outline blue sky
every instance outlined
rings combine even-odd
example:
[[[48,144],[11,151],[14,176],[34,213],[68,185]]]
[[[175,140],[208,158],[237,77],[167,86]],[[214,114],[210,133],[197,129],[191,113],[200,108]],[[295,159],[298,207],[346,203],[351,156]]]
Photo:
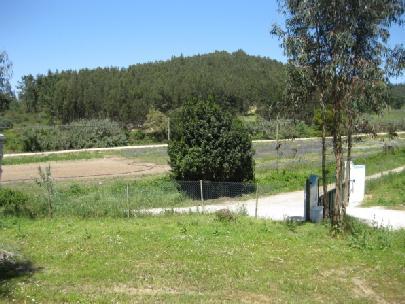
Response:
[[[173,56],[201,54],[218,50],[235,51],[240,48],[252,55],[259,55],[285,61],[282,51],[277,40],[269,35],[269,29],[273,23],[283,24],[283,17],[278,13],[277,1],[235,1],[225,0],[183,1],[179,0],[165,1],[150,0],[146,1],[58,0],[53,1],[35,0],[1,0],[0,20],[0,50],[6,50],[14,66],[12,84],[16,85],[23,75],[45,73],[49,70],[77,69],[86,67],[111,66],[125,67],[131,64],[168,59]],[[395,27],[392,31],[391,44],[404,43],[405,37],[403,28]],[[404,82],[405,78],[391,80],[394,82]]]

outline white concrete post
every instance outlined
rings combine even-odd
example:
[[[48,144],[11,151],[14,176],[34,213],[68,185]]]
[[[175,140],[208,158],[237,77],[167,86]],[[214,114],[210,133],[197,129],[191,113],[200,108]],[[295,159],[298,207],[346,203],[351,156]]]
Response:
[[[204,212],[204,203],[203,188],[203,182],[204,181],[200,180],[200,188],[201,200],[202,208],[202,212]]]
[[[257,220],[258,214],[258,185],[256,182],[256,194],[255,209],[255,217]]]

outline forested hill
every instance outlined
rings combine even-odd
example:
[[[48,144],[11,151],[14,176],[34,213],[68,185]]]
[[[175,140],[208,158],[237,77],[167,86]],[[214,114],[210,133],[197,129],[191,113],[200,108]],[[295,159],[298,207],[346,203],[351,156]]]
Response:
[[[170,60],[129,66],[128,68],[108,68],[84,69],[77,71],[65,71],[35,76],[29,75],[22,78],[20,98],[30,112],[43,111],[47,113],[53,118],[64,123],[83,118],[109,118],[127,124],[140,125],[145,121],[147,112],[153,107],[163,112],[167,112],[180,106],[188,99],[194,96],[204,97],[213,96],[220,102],[230,109],[239,113],[246,113],[252,106],[259,110],[267,109],[270,104],[281,98],[285,76],[283,63],[263,57],[251,56],[240,50],[233,53],[219,52],[189,57],[175,57]]]

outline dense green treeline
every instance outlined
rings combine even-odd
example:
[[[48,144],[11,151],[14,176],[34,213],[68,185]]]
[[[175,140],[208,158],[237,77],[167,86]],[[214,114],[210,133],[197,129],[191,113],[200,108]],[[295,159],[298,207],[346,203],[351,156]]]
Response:
[[[390,89],[390,105],[394,108],[399,109],[405,105],[405,84],[396,84],[398,85],[391,86]]]
[[[110,68],[84,69],[77,71],[48,72],[46,75],[26,76],[21,81],[19,97],[28,112],[45,111],[51,120],[66,123],[80,119],[107,118],[129,125],[138,126],[145,122],[146,116],[150,108],[154,108],[166,113],[180,106],[192,97],[206,98],[212,96],[225,107],[236,113],[246,113],[253,107],[265,114],[271,104],[281,99],[284,85],[284,67],[282,63],[267,58],[248,55],[241,50],[233,53],[219,52],[189,57],[175,57],[167,61],[133,65],[126,68]]]

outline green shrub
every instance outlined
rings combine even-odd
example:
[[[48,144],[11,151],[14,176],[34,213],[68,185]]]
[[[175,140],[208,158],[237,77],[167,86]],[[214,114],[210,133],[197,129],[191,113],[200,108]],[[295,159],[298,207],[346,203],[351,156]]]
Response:
[[[161,141],[160,139],[155,137],[153,133],[146,133],[145,131],[141,130],[135,130],[128,132],[128,143],[129,145],[138,144],[142,144],[155,143]]]
[[[54,150],[75,149],[98,147],[110,147],[124,145],[128,143],[127,137],[124,130],[120,127],[118,123],[107,120],[94,120],[80,120],[72,123],[66,126],[46,127],[41,127],[27,130],[24,132],[22,142],[24,151],[29,152]]]
[[[129,140],[132,142],[141,141],[145,139],[146,135],[142,130],[134,130],[129,133]]]
[[[313,126],[308,126],[305,122],[296,120],[288,119],[279,119],[278,124],[279,135],[279,139],[293,138],[312,137],[319,136],[320,132]],[[277,124],[276,120],[272,120],[268,121],[259,116],[257,116],[255,120],[246,120],[245,118],[244,124],[253,138],[256,139],[276,139],[276,134]]]
[[[10,119],[2,117],[0,117],[0,131],[4,129],[9,129],[13,127],[13,123]]]
[[[239,120],[233,119],[231,115],[223,110],[212,100],[203,101],[194,99],[187,102],[179,111],[175,113],[172,122],[172,129],[171,140],[169,143],[168,152],[173,175],[177,180],[199,180],[222,181],[250,181],[254,179],[254,165],[252,145],[250,135]]]
[[[166,139],[167,135],[168,117],[163,113],[158,110],[157,110],[152,107],[149,111],[147,115],[146,120],[143,126],[147,133],[151,135],[156,141],[162,141]]]
[[[0,188],[0,211],[3,215],[26,216],[32,216],[33,215],[28,205],[30,198],[25,193],[5,188]]]

